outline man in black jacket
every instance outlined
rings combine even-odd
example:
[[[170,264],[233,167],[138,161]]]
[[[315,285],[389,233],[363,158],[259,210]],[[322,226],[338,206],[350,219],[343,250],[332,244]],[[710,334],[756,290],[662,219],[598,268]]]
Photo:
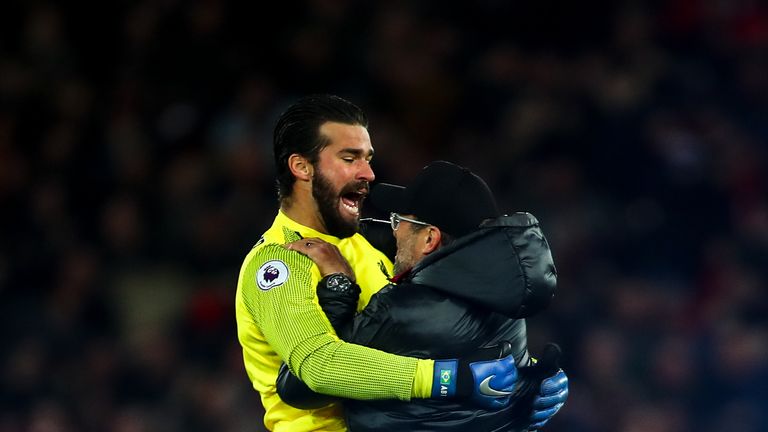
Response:
[[[483,410],[462,401],[343,401],[349,430],[526,431],[540,427],[563,406],[568,393],[567,379],[551,358],[535,367],[528,353],[525,319],[547,306],[556,288],[556,274],[549,247],[534,217],[526,212],[501,217],[491,192],[484,181],[465,168],[443,161],[428,165],[408,188],[379,183],[370,196],[376,208],[391,211],[390,223],[397,243],[394,282],[378,292],[360,314],[354,315],[358,291],[354,284],[354,274],[333,246],[318,239],[305,239],[287,246],[307,255],[317,263],[324,277],[317,289],[321,305],[342,339],[397,354],[425,358],[445,358],[456,357],[508,341],[519,368],[520,376],[509,405],[497,411]],[[278,379],[278,390],[283,400],[300,405],[323,404],[322,398],[308,399],[298,380],[285,369]]]

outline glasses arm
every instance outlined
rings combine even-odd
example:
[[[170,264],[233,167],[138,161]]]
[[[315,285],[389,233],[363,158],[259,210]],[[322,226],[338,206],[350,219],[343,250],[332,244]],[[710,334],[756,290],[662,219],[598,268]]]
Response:
[[[369,222],[385,224],[390,224],[390,222],[389,220],[385,220],[373,218],[362,218],[361,217],[360,222],[364,222],[368,223]]]

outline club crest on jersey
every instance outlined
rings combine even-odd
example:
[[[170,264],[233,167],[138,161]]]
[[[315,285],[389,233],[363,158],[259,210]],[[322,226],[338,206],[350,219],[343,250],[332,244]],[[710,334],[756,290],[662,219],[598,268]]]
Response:
[[[279,260],[273,260],[265,263],[256,271],[256,280],[259,287],[263,290],[268,290],[285,283],[289,275],[289,271],[285,263]]]
[[[387,279],[390,279],[391,277],[383,261],[384,260],[379,260],[378,263],[379,268],[383,274],[384,274]]]

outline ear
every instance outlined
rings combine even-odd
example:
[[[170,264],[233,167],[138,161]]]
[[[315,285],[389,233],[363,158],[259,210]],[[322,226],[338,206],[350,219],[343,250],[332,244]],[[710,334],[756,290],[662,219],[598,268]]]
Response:
[[[433,252],[438,249],[441,243],[441,239],[442,235],[440,229],[434,226],[429,226],[423,231],[426,231],[426,236],[422,244],[422,254],[427,255]]]
[[[313,173],[314,169],[312,164],[303,156],[299,154],[295,153],[289,156],[288,162],[288,166],[291,172],[298,180],[309,181],[313,177]]]

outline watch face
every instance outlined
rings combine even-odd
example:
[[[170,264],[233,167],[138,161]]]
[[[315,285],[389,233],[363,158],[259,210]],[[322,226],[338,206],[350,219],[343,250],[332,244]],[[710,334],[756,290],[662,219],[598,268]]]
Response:
[[[351,286],[351,282],[345,275],[339,274],[334,274],[329,277],[326,284],[329,289],[336,291],[344,291],[348,290]]]

